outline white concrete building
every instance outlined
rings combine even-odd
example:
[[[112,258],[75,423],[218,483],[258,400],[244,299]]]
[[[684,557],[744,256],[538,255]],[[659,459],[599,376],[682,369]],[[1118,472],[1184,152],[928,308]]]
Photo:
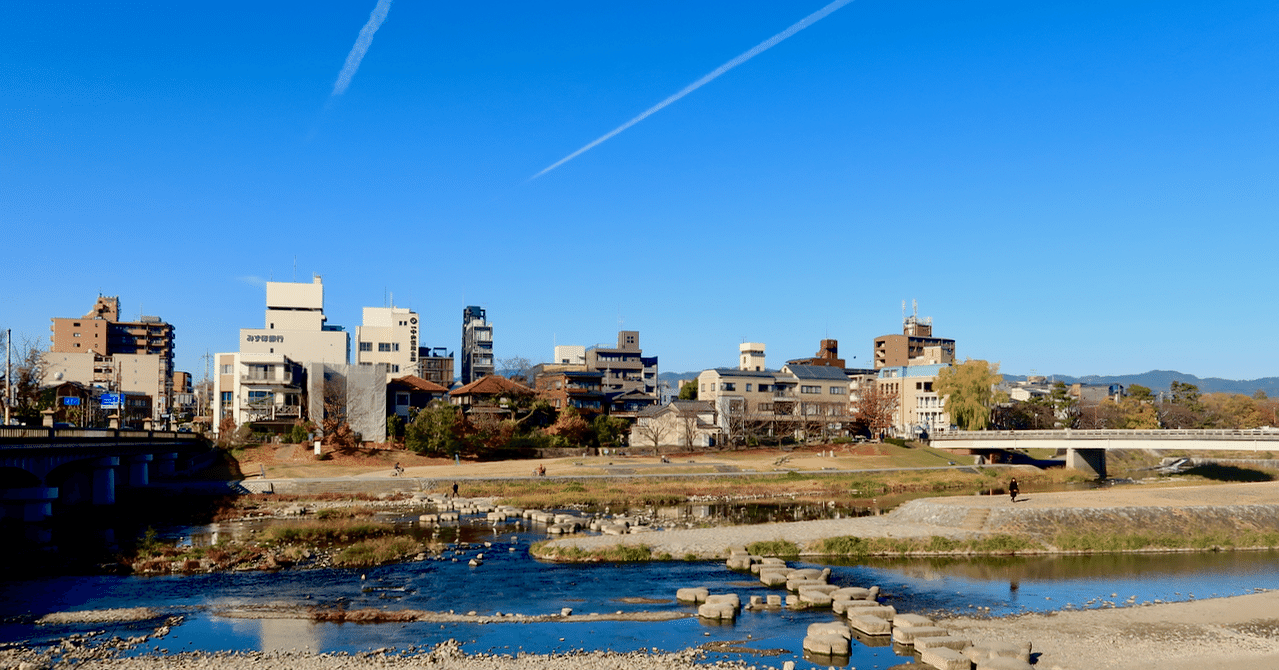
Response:
[[[384,307],[364,307],[363,312],[363,325],[356,328],[356,343],[355,364],[361,366],[385,364],[387,381],[408,374],[417,372],[418,353],[419,315],[408,308]]]
[[[559,345],[554,347],[554,364],[561,365],[586,365],[586,350],[585,346],[579,345]]]
[[[339,326],[327,326],[323,308],[323,288],[321,277],[316,275],[311,283],[267,282],[264,327],[260,329],[240,329],[240,353],[281,354],[297,362],[321,362],[333,364],[346,364],[349,359],[349,335]]]

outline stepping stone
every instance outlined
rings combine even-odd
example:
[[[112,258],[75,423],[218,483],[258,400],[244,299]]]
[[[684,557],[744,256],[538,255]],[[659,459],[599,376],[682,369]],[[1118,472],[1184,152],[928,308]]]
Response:
[[[704,587],[692,587],[688,588],[681,588],[677,590],[677,601],[689,603],[700,603],[705,602],[709,594],[708,589]]]
[[[947,636],[925,637],[916,636],[913,643],[917,651],[921,651],[940,648],[948,648],[958,652],[963,650],[971,645],[971,640],[957,636],[945,635]],[[964,657],[966,661],[968,657]]]
[[[944,647],[923,650],[920,655],[920,659],[923,664],[931,666],[940,670],[971,670],[972,666],[970,659],[958,651]]]
[[[935,626],[934,621],[927,617],[915,614],[899,614],[894,617],[894,626],[898,628],[916,626]]]
[[[890,635],[892,631],[892,626],[891,621],[876,616],[866,615],[859,615],[848,620],[848,625],[852,628],[868,635]]]
[[[809,635],[803,639],[803,650],[815,654],[834,656],[849,656],[851,647],[849,638],[834,634],[822,634],[818,635]]]
[[[834,634],[847,638],[851,638],[851,631],[847,625],[841,622],[821,622],[809,625],[806,634],[809,636]]]
[[[948,635],[948,631],[944,628],[932,626],[908,626],[902,627],[897,625],[895,617],[894,622],[893,638],[894,642],[905,645],[913,645],[916,638],[929,637],[943,637]]]

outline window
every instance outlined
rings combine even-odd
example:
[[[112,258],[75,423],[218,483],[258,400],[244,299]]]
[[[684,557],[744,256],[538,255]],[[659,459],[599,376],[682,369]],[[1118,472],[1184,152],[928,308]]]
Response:
[[[409,393],[396,393],[396,402],[397,406],[405,406],[409,405]]]
[[[361,341],[363,342],[359,342],[359,352],[372,352],[372,342],[365,342]]]
[[[81,334],[80,332],[75,332],[74,334],[73,332],[73,337],[78,338],[82,335]]]
[[[400,346],[398,342],[394,343],[392,343],[392,350],[396,352],[400,351]]]
[[[229,391],[222,391],[221,394],[221,404],[224,406],[228,406],[232,404],[233,400],[233,392]]]
[[[731,392],[735,391],[735,383],[725,382],[721,382],[721,391],[726,391]]]
[[[400,366],[397,364],[392,364],[391,367],[391,372],[395,373],[400,371]]]
[[[765,384],[759,384],[758,387],[758,391],[761,392],[768,392],[770,389],[769,385]]]
[[[916,382],[916,390],[922,390],[923,386],[922,382]]]
[[[378,352],[391,352],[391,343],[378,343]]]
[[[773,411],[773,407],[772,403],[758,403],[758,411],[762,413],[769,413]]]
[[[82,323],[78,322],[73,322],[73,327],[80,327]]]
[[[830,386],[829,389],[829,393],[835,395],[842,395],[846,392],[844,388],[837,386]]]
[[[745,386],[745,391],[747,392],[751,392],[752,390],[752,384],[748,383]]]
[[[233,374],[233,365],[221,365],[220,368],[220,374]]]
[[[821,386],[806,386],[801,386],[800,391],[803,394],[821,394]]]

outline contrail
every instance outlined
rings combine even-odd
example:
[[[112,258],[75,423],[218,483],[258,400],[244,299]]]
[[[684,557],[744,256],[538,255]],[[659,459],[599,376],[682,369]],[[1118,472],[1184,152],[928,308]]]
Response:
[[[370,46],[374,35],[386,18],[393,0],[378,0],[367,22],[362,28],[352,49],[348,54],[344,65],[336,81],[331,96],[342,95],[350,84],[362,60]]]
[[[549,172],[611,138],[682,98],[732,69],[744,63],[851,2],[853,0],[836,0],[794,24],[785,30],[762,42],[746,52],[732,59],[683,89],[625,123],[530,177],[531,181]]]

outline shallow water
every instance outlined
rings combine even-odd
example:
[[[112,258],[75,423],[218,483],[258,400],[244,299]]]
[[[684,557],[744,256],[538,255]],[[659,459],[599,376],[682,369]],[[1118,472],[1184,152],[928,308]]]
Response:
[[[744,611],[732,625],[705,624],[694,618],[664,622],[516,623],[487,624],[455,623],[331,624],[295,619],[238,619],[219,615],[225,609],[256,606],[376,608],[492,613],[549,614],[569,606],[576,614],[661,610],[693,613],[696,609],[674,602],[676,588],[707,585],[713,592],[737,592],[743,599],[783,592],[767,588],[751,576],[727,570],[721,561],[575,565],[538,562],[528,555],[529,545],[544,536],[508,525],[494,531],[485,526],[462,523],[453,536],[468,542],[492,542],[493,547],[472,547],[442,561],[413,562],[364,570],[336,569],[228,573],[157,577],[66,577],[5,581],[0,592],[0,642],[38,642],[75,632],[104,629],[114,636],[150,632],[158,623],[34,626],[32,619],[47,612],[145,606],[187,618],[165,638],[147,643],[137,651],[252,649],[268,650],[359,651],[386,647],[405,649],[457,638],[468,651],[539,652],[592,649],[673,651],[714,641],[736,641],[756,649],[784,649],[784,655],[749,660],[778,668],[784,660],[796,660],[798,668],[850,665],[860,668],[884,668],[911,660],[886,647],[854,646],[852,658],[804,660],[800,650],[807,624],[835,619],[831,611]],[[832,565],[832,584],[882,587],[885,601],[903,612],[1001,615],[1022,612],[1235,595],[1279,586],[1275,551],[1078,557],[871,560],[856,564]],[[483,552],[484,565],[473,568],[466,561]],[[622,602],[625,597],[660,601],[640,604]],[[710,654],[710,658],[739,658],[738,654]]]

